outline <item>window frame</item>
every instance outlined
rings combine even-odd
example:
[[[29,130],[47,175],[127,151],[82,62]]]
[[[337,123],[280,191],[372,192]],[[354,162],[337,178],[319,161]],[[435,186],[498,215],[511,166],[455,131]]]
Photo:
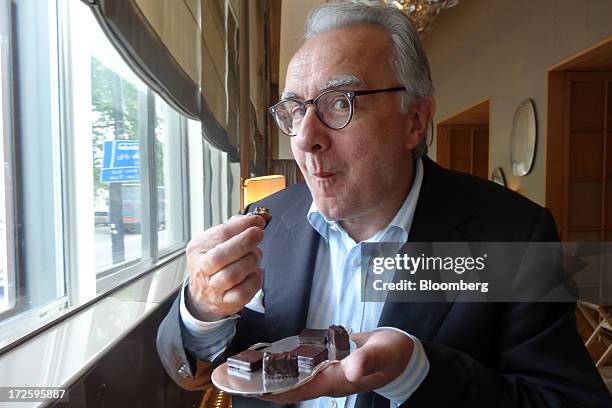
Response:
[[[9,102],[11,108],[9,113],[10,133],[9,137],[10,147],[5,153],[9,152],[12,159],[8,168],[12,178],[8,184],[12,189],[11,197],[5,201],[11,207],[12,221],[11,225],[7,224],[7,247],[7,259],[9,259],[9,248],[13,258],[14,281],[16,297],[14,306],[0,313],[0,355],[13,349],[16,344],[20,344],[64,314],[69,302],[66,277],[61,256],[65,248],[60,238],[64,234],[63,221],[64,216],[60,201],[62,197],[61,187],[55,187],[53,181],[60,181],[63,186],[63,177],[60,123],[62,119],[59,109],[49,108],[50,135],[56,143],[52,143],[49,152],[52,174],[47,176],[52,180],[52,210],[54,222],[56,228],[45,238],[58,242],[54,249],[51,259],[56,284],[55,291],[63,293],[32,307],[28,305],[32,287],[21,284],[27,282],[30,272],[26,266],[27,252],[33,250],[27,246],[28,239],[25,233],[26,226],[33,223],[25,220],[27,213],[33,209],[27,207],[25,198],[27,194],[26,175],[41,168],[23,165],[27,141],[23,140],[31,137],[32,128],[25,130],[21,118],[21,102],[18,98],[25,91],[15,81],[21,74],[20,60],[15,51],[20,41],[32,41],[31,37],[21,40],[17,35],[13,20],[21,18],[10,0],[0,0],[0,5],[8,18],[4,25],[7,29],[8,46],[7,57],[9,67],[7,77],[2,76],[2,92]],[[46,36],[49,55],[49,65],[48,74],[50,79],[48,91],[51,105],[55,102],[61,104],[60,73],[61,69],[57,48],[61,40],[59,26],[57,0],[47,0],[44,17],[49,29]],[[5,85],[4,77],[9,84]]]
[[[156,196],[152,203],[151,208],[155,209],[154,213],[155,221],[152,225],[158,233],[155,234],[155,248],[158,259],[164,258],[165,256],[185,247],[187,244],[189,236],[191,219],[191,214],[189,210],[190,196],[190,186],[188,173],[189,165],[189,157],[187,148],[188,138],[188,127],[187,118],[179,112],[174,109],[171,105],[166,103],[167,107],[178,114],[178,122],[179,135],[171,142],[179,143],[178,151],[180,152],[180,169],[179,179],[181,183],[182,198],[181,203],[183,217],[181,226],[182,240],[171,244],[167,247],[159,250],[159,232],[157,228],[159,222],[158,217],[159,213],[157,207],[158,200]],[[155,158],[158,157],[155,147],[157,146],[155,130],[153,128],[151,144],[153,150],[152,159],[152,166],[151,170],[153,175],[156,168]],[[150,187],[157,195],[156,174],[150,180]],[[154,113],[156,111],[154,105]],[[170,140],[166,141],[170,144]],[[153,219],[153,215],[149,218]]]
[[[17,265],[18,255],[17,237],[14,232],[17,218],[16,185],[15,151],[13,101],[14,96],[12,67],[13,63],[12,28],[11,18],[12,12],[12,3],[8,0],[0,0],[0,40],[0,112],[2,128],[2,139],[4,156],[2,159],[5,164],[8,160],[8,166],[4,165],[4,194],[5,198],[4,231],[6,247],[6,266],[4,288],[4,298],[8,297],[6,310],[0,309],[0,321],[14,313],[14,309],[19,306],[17,293],[18,283]]]

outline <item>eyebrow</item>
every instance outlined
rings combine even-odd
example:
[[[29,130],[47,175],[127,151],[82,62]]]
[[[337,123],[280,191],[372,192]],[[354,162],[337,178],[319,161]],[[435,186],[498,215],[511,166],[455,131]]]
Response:
[[[334,78],[325,82],[319,86],[319,91],[322,92],[332,89],[350,86],[358,86],[363,85],[366,83],[351,73],[347,75],[341,75]],[[286,91],[282,93],[281,98],[282,100],[291,99],[297,99],[301,98],[294,92],[290,91]]]
[[[292,99],[299,99],[298,95],[294,92],[288,91],[286,91],[281,94],[281,100]]]
[[[341,87],[352,86],[364,85],[364,81],[352,74],[348,75],[344,75],[338,76],[332,79],[325,82],[319,86],[319,91],[324,92],[328,90]]]

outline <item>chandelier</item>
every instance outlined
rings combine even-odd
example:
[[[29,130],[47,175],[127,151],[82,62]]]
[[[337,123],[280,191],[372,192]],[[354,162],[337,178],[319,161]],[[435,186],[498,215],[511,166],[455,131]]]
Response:
[[[422,36],[430,32],[432,28],[433,21],[442,9],[450,8],[456,5],[459,0],[380,0],[384,3],[388,5],[394,6],[404,11],[415,25],[421,37]]]

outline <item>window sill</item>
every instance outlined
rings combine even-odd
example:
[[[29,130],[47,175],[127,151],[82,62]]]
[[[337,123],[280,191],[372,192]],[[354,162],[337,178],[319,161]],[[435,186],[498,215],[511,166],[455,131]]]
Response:
[[[145,319],[181,285],[186,275],[185,255],[182,255],[140,278],[40,334],[0,357],[0,387],[67,387],[93,366],[103,355],[120,341],[133,329]],[[35,407],[45,404],[38,402],[21,405]]]

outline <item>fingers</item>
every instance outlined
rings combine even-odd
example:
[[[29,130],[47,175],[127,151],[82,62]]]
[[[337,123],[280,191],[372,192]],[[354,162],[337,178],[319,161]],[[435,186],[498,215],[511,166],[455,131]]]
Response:
[[[254,273],[250,273],[243,281],[225,292],[223,296],[223,303],[231,307],[243,308],[245,298],[248,302],[261,288],[263,279],[263,271],[258,268]]]
[[[189,289],[188,308],[203,319],[212,314],[224,316],[235,313],[241,309],[261,287],[262,281],[262,272],[258,265],[263,254],[257,246],[263,238],[263,228],[266,224],[262,217],[237,215],[233,217],[225,223],[209,229],[190,242],[187,249],[187,264],[190,276]]]
[[[368,346],[366,345],[358,349],[343,360],[342,363],[345,375],[348,381],[356,383],[362,382],[364,378],[378,371],[380,363],[376,347]]]
[[[212,275],[221,269],[238,260],[251,252],[261,252],[256,248],[263,238],[263,230],[258,227],[250,227],[236,235],[230,237],[207,249],[208,244],[197,247],[195,243],[190,249],[188,256],[188,268],[192,278],[197,274],[208,276]],[[193,248],[201,248],[200,252]],[[252,218],[262,218],[260,217],[249,217]]]
[[[360,332],[356,333],[352,333],[349,338],[355,343],[358,348],[363,346],[365,343],[373,334],[372,332]]]
[[[359,389],[346,381],[340,364],[332,364],[318,373],[313,379],[304,385],[295,389],[281,394],[273,395],[266,395],[258,398],[280,404],[290,404],[302,401],[309,400],[323,396],[339,397],[359,392]]]
[[[220,292],[225,292],[243,282],[249,274],[258,273],[260,257],[259,252],[259,248],[257,251],[253,251],[215,273],[211,276],[208,283],[211,289]]]
[[[404,370],[412,355],[413,344],[411,339],[404,334],[391,330],[380,330],[369,334],[365,343],[341,362],[347,380],[351,382],[358,383],[367,384],[374,387],[380,387],[396,377]]]
[[[212,227],[198,235],[190,241],[187,247],[187,255],[199,254],[208,252],[209,250],[222,243],[241,233],[249,228],[254,227],[261,229],[265,226],[265,222],[261,217],[238,215],[234,215],[225,223]]]

